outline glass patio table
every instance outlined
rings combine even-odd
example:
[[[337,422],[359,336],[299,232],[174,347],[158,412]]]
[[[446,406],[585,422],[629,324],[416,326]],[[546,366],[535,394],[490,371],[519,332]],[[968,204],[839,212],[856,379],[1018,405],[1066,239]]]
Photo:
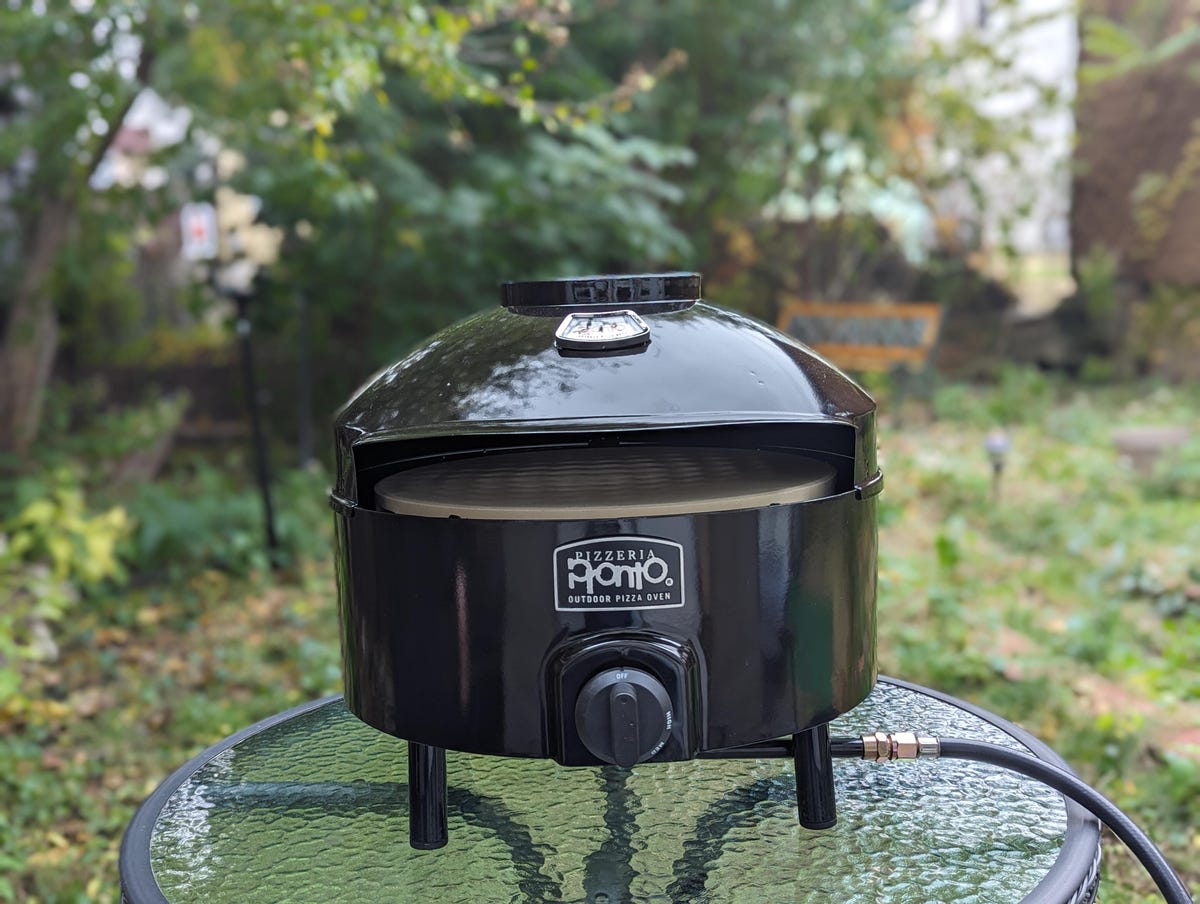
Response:
[[[447,753],[449,844],[440,850],[418,851],[408,846],[406,743],[361,724],[338,696],[305,704],[251,726],[200,754],[168,778],[145,802],[131,823],[122,846],[120,868],[123,900],[130,903],[253,902],[569,902],[581,904],[779,904],[783,902],[1089,902],[1096,896],[1100,826],[1088,813],[1030,779],[974,762],[939,760],[878,765],[850,759],[834,762],[839,818],[836,828],[812,832],[797,825],[794,775],[791,760],[706,760],[621,767],[564,768],[551,761]],[[866,701],[831,724],[834,735],[899,729],[993,741],[1062,763],[1046,746],[1009,723],[952,697],[883,677]]]

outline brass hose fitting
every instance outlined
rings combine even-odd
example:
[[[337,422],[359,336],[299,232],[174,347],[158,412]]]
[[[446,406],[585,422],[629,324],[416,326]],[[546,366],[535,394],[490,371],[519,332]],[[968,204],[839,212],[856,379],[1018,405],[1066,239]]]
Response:
[[[902,732],[892,733],[877,732],[869,735],[863,735],[861,739],[863,744],[863,759],[882,762],[901,759],[934,758],[940,755],[940,743],[936,737],[919,736],[911,732]]]

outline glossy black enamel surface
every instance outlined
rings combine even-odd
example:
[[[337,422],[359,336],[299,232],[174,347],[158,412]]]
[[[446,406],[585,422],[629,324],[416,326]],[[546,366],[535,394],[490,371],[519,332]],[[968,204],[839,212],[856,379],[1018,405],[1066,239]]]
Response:
[[[652,330],[649,344],[631,354],[572,356],[555,349],[553,337],[561,316],[532,316],[497,307],[448,328],[365,385],[337,417],[338,470],[335,494],[350,502],[361,502],[355,474],[354,447],[437,435],[482,437],[488,434],[538,434],[554,431],[612,432],[691,425],[789,423],[840,424],[855,430],[857,479],[865,480],[875,473],[874,403],[855,383],[794,340],[749,317],[700,302],[682,311],[641,314]]]
[[[700,660],[696,701],[676,700],[681,709],[697,704],[703,717],[696,729],[699,749],[730,747],[791,733],[846,712],[866,696],[875,681],[875,499],[859,500],[852,491],[816,502],[703,515],[588,522],[479,521],[424,518],[364,510],[338,520],[344,586],[341,595],[347,703],[368,724],[402,737],[456,750],[535,757],[562,756],[543,709],[551,681],[546,669],[560,647],[581,636],[600,639],[609,631],[655,632],[690,644]],[[681,607],[624,611],[561,612],[555,608],[554,549],[582,538],[619,535],[663,538],[682,545],[687,596]],[[685,759],[694,751],[668,747],[658,758]]]

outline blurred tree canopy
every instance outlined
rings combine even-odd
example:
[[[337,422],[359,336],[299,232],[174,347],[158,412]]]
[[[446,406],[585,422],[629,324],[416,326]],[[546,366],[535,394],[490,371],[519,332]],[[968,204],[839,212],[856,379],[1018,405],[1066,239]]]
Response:
[[[1074,197],[1071,214],[1072,265],[1080,291],[1057,311],[1063,330],[1086,352],[1127,372],[1142,367],[1180,380],[1200,376],[1195,351],[1200,339],[1200,264],[1194,252],[1194,234],[1200,226],[1200,192],[1196,177],[1200,169],[1200,77],[1200,17],[1194,5],[1180,0],[1146,3],[1111,0],[1085,0],[1080,7],[1079,97],[1076,107],[1077,139],[1073,155]]]
[[[460,5],[245,0],[216,4],[145,0],[9,0],[0,27],[0,213],[0,448],[26,449],[38,430],[44,392],[60,348],[76,361],[101,363],[153,328],[163,312],[147,300],[167,282],[168,307],[191,312],[196,323],[217,304],[200,275],[178,264],[171,225],[182,202],[210,198],[222,183],[262,199],[261,219],[285,229],[282,257],[255,306],[256,320],[280,336],[293,331],[297,293],[307,297],[319,359],[336,365],[354,355],[351,380],[435,328],[491,301],[498,280],[565,273],[683,266],[711,271],[719,284],[757,267],[775,279],[805,263],[788,225],[803,219],[832,235],[816,281],[837,297],[861,263],[847,248],[877,238],[873,197],[889,194],[927,208],[952,184],[979,199],[963,160],[1008,153],[1031,135],[1018,119],[998,126],[953,79],[963,61],[995,73],[994,91],[1012,90],[1003,45],[968,41],[952,51],[919,36],[911,0],[575,0],[476,0]],[[188,119],[186,134],[169,146],[125,147],[122,123],[147,88]],[[97,179],[114,152],[139,157],[157,178],[124,185]],[[147,248],[165,249],[170,267],[152,278],[144,271]],[[1010,31],[1028,25],[1013,14]]]
[[[257,3],[111,2],[10,2],[0,26],[0,109],[5,119],[0,151],[5,208],[6,325],[0,353],[0,445],[20,451],[35,437],[45,389],[59,344],[60,296],[71,294],[55,283],[56,268],[68,246],[78,251],[96,231],[114,236],[114,243],[104,244],[77,276],[84,296],[103,279],[103,268],[121,264],[119,239],[137,219],[168,211],[188,185],[168,184],[165,192],[97,192],[89,187],[140,90],[151,87],[167,100],[186,103],[197,123],[191,134],[226,143],[252,140],[264,147],[271,114],[282,116],[288,136],[281,144],[308,148],[296,180],[315,180],[314,200],[353,200],[355,184],[345,171],[328,164],[326,141],[339,114],[355,108],[372,90],[380,99],[387,70],[404,70],[414,88],[436,102],[462,98],[517,107],[525,118],[536,118],[532,97],[491,70],[463,61],[458,49],[472,31],[507,28],[560,41],[562,5],[478,0],[454,11],[415,4],[401,10],[363,3]]]

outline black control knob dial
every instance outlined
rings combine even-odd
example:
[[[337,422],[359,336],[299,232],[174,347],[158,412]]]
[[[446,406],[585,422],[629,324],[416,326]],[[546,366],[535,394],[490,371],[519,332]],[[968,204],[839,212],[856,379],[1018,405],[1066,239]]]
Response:
[[[612,668],[599,673],[589,680],[580,691],[575,708],[576,727],[583,743],[592,754],[602,761],[628,767],[650,758],[661,749],[673,724],[672,704],[668,692],[656,677],[644,671],[631,668]]]

